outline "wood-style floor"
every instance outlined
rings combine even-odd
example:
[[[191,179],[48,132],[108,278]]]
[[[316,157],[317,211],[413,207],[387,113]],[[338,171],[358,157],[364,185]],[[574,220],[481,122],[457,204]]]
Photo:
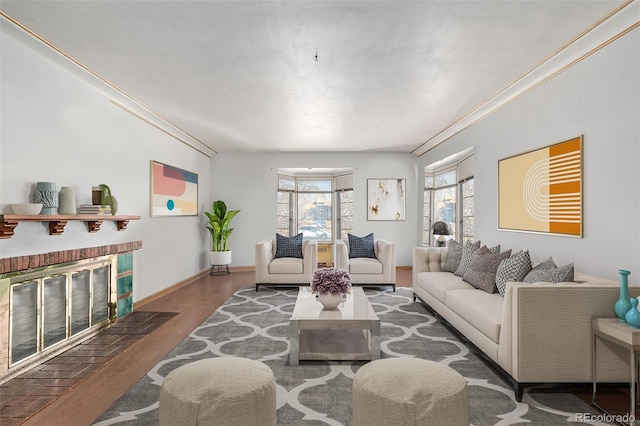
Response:
[[[230,275],[214,276],[206,275],[186,285],[135,308],[136,313],[148,312],[165,313],[166,318],[152,331],[142,337],[136,339],[123,350],[111,357],[106,364],[89,373],[45,407],[22,422],[12,422],[6,418],[0,418],[0,424],[49,425],[53,426],[90,425],[119,398],[240,287],[254,287],[254,271],[233,271]],[[411,270],[407,268],[397,268],[397,287],[411,287]],[[618,405],[624,407],[628,400],[623,393],[617,391],[609,392],[604,390],[603,395]],[[590,388],[579,388],[574,392],[586,402],[590,402]],[[29,395],[28,398],[37,398],[37,395]]]

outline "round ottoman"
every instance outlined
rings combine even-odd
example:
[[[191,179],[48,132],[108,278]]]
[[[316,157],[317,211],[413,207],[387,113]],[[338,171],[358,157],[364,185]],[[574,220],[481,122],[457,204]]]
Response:
[[[391,358],[372,361],[364,365],[356,372],[353,383],[353,426],[394,425],[421,425],[466,426],[470,425],[469,402],[469,392],[465,379],[454,370],[436,362],[412,358]]]
[[[268,366],[258,361],[236,357],[221,357],[201,360],[179,367],[168,374],[161,387],[159,402],[159,424],[168,426],[191,425],[263,426],[276,424],[276,388],[274,374]]]

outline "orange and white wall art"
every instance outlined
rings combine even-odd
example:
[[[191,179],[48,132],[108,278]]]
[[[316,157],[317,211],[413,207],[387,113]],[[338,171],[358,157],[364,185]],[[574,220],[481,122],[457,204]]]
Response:
[[[189,216],[198,214],[198,175],[194,173],[171,166],[154,161],[151,161],[151,217],[164,216]]]
[[[500,160],[498,164],[498,229],[525,231],[582,237],[582,225],[583,221],[582,202],[582,154],[583,136],[575,138],[533,151]]]

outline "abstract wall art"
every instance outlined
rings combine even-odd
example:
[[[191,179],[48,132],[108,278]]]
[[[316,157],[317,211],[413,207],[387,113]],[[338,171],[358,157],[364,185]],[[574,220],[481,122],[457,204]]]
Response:
[[[368,195],[368,215],[367,219],[373,221],[405,221],[405,215],[406,185],[406,179],[367,179]]]
[[[151,161],[151,217],[168,216],[192,216],[198,214],[198,175],[194,173],[161,163],[155,161]]]
[[[507,158],[498,161],[498,228],[505,230],[525,231],[578,237],[582,237],[583,211],[582,192],[583,186],[583,136],[575,138],[532,151]]]

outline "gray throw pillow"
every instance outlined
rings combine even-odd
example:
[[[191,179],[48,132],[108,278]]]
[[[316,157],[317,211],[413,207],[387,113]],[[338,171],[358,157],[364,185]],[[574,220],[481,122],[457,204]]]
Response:
[[[463,248],[462,253],[461,259],[458,267],[454,273],[457,277],[458,276],[462,277],[466,271],[470,263],[473,252],[480,248],[480,244],[481,244],[480,240],[476,241],[477,242],[466,241]]]
[[[447,240],[447,254],[444,266],[442,270],[449,272],[455,272],[459,266],[462,257],[463,245],[454,240]]]
[[[371,233],[364,237],[358,237],[352,234],[348,234],[349,247],[349,258],[376,258],[374,244],[374,235],[375,234]]]
[[[524,279],[524,282],[530,283],[539,282],[558,283],[563,282],[573,282],[574,278],[574,267],[573,263],[571,263],[562,267],[558,268],[534,269],[527,274]]]
[[[484,291],[490,294],[496,292],[496,284],[495,280],[498,267],[502,261],[511,255],[511,249],[507,250],[501,253],[491,253],[487,247],[484,246],[473,253],[471,262],[463,277],[463,281],[467,282],[476,288]]]
[[[286,257],[293,258],[303,258],[302,244],[303,240],[303,234],[299,232],[299,234],[293,237],[287,237],[280,234],[276,234],[276,249],[275,258],[282,258]]]
[[[501,262],[496,272],[496,284],[498,291],[503,298],[505,296],[506,282],[522,282],[527,274],[531,271],[532,267],[529,252],[526,250],[520,250]]]

